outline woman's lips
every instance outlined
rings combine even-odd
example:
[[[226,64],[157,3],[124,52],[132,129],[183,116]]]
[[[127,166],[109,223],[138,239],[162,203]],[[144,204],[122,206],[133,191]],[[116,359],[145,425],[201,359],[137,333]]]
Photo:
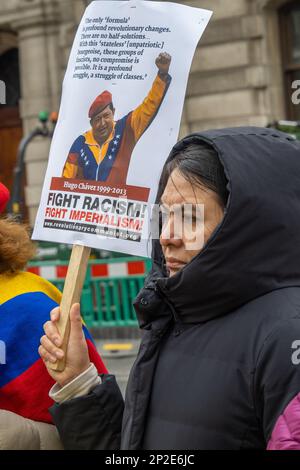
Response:
[[[182,262],[178,260],[169,259],[171,260],[166,260],[166,265],[168,269],[175,270],[181,269],[184,265],[185,263]]]

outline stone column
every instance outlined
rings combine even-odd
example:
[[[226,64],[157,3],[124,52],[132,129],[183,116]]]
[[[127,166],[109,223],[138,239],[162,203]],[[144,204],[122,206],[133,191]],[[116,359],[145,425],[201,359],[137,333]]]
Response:
[[[264,43],[265,52],[264,57],[264,62],[269,78],[269,84],[266,96],[266,104],[270,117],[270,121],[274,121],[286,118],[285,87],[283,69],[281,43],[278,10],[291,0],[256,0],[252,6],[263,19],[265,32]]]
[[[21,81],[21,95],[20,110],[23,123],[24,136],[38,125],[38,113],[43,110],[53,111],[58,110],[61,82],[59,60],[59,49],[58,38],[59,19],[57,13],[57,4],[55,0],[33,0],[29,1],[20,0],[18,19],[13,22],[12,26],[14,30],[18,32],[19,40],[20,73]],[[28,147],[26,155],[26,188],[25,192],[31,226],[33,224],[38,206],[49,154],[50,139],[37,137]]]

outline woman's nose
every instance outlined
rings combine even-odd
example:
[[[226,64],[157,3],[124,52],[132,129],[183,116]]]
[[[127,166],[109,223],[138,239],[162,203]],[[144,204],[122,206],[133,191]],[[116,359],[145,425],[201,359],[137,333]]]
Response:
[[[163,225],[160,237],[160,243],[162,246],[166,246],[171,244],[176,246],[180,246],[183,242],[182,239],[182,235],[178,229],[176,230],[176,227],[172,218],[168,218],[170,219]]]

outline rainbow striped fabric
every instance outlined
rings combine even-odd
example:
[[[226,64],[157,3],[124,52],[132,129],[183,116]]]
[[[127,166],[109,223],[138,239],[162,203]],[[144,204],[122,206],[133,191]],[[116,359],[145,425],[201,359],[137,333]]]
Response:
[[[53,403],[48,394],[54,382],[49,375],[38,353],[38,348],[40,344],[40,339],[43,334],[43,324],[50,319],[50,311],[61,302],[61,293],[51,284],[47,281],[34,274],[24,272],[10,275],[4,274],[0,275],[0,367],[0,409],[11,411],[32,420],[52,423],[52,419],[48,409]],[[97,368],[99,373],[107,373],[106,369],[87,329],[83,327],[88,346],[90,358]]]

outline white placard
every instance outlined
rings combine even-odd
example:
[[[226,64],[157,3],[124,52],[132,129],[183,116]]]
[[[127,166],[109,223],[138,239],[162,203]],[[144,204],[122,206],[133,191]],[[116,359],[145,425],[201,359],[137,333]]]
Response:
[[[195,49],[212,15],[211,11],[195,8],[173,3],[133,0],[129,1],[94,1],[87,7],[77,31],[64,80],[60,112],[52,142],[42,195],[32,239],[80,245],[148,257],[151,249],[149,241],[149,216],[156,194],[159,177],[164,163],[178,136],[188,77]]]

